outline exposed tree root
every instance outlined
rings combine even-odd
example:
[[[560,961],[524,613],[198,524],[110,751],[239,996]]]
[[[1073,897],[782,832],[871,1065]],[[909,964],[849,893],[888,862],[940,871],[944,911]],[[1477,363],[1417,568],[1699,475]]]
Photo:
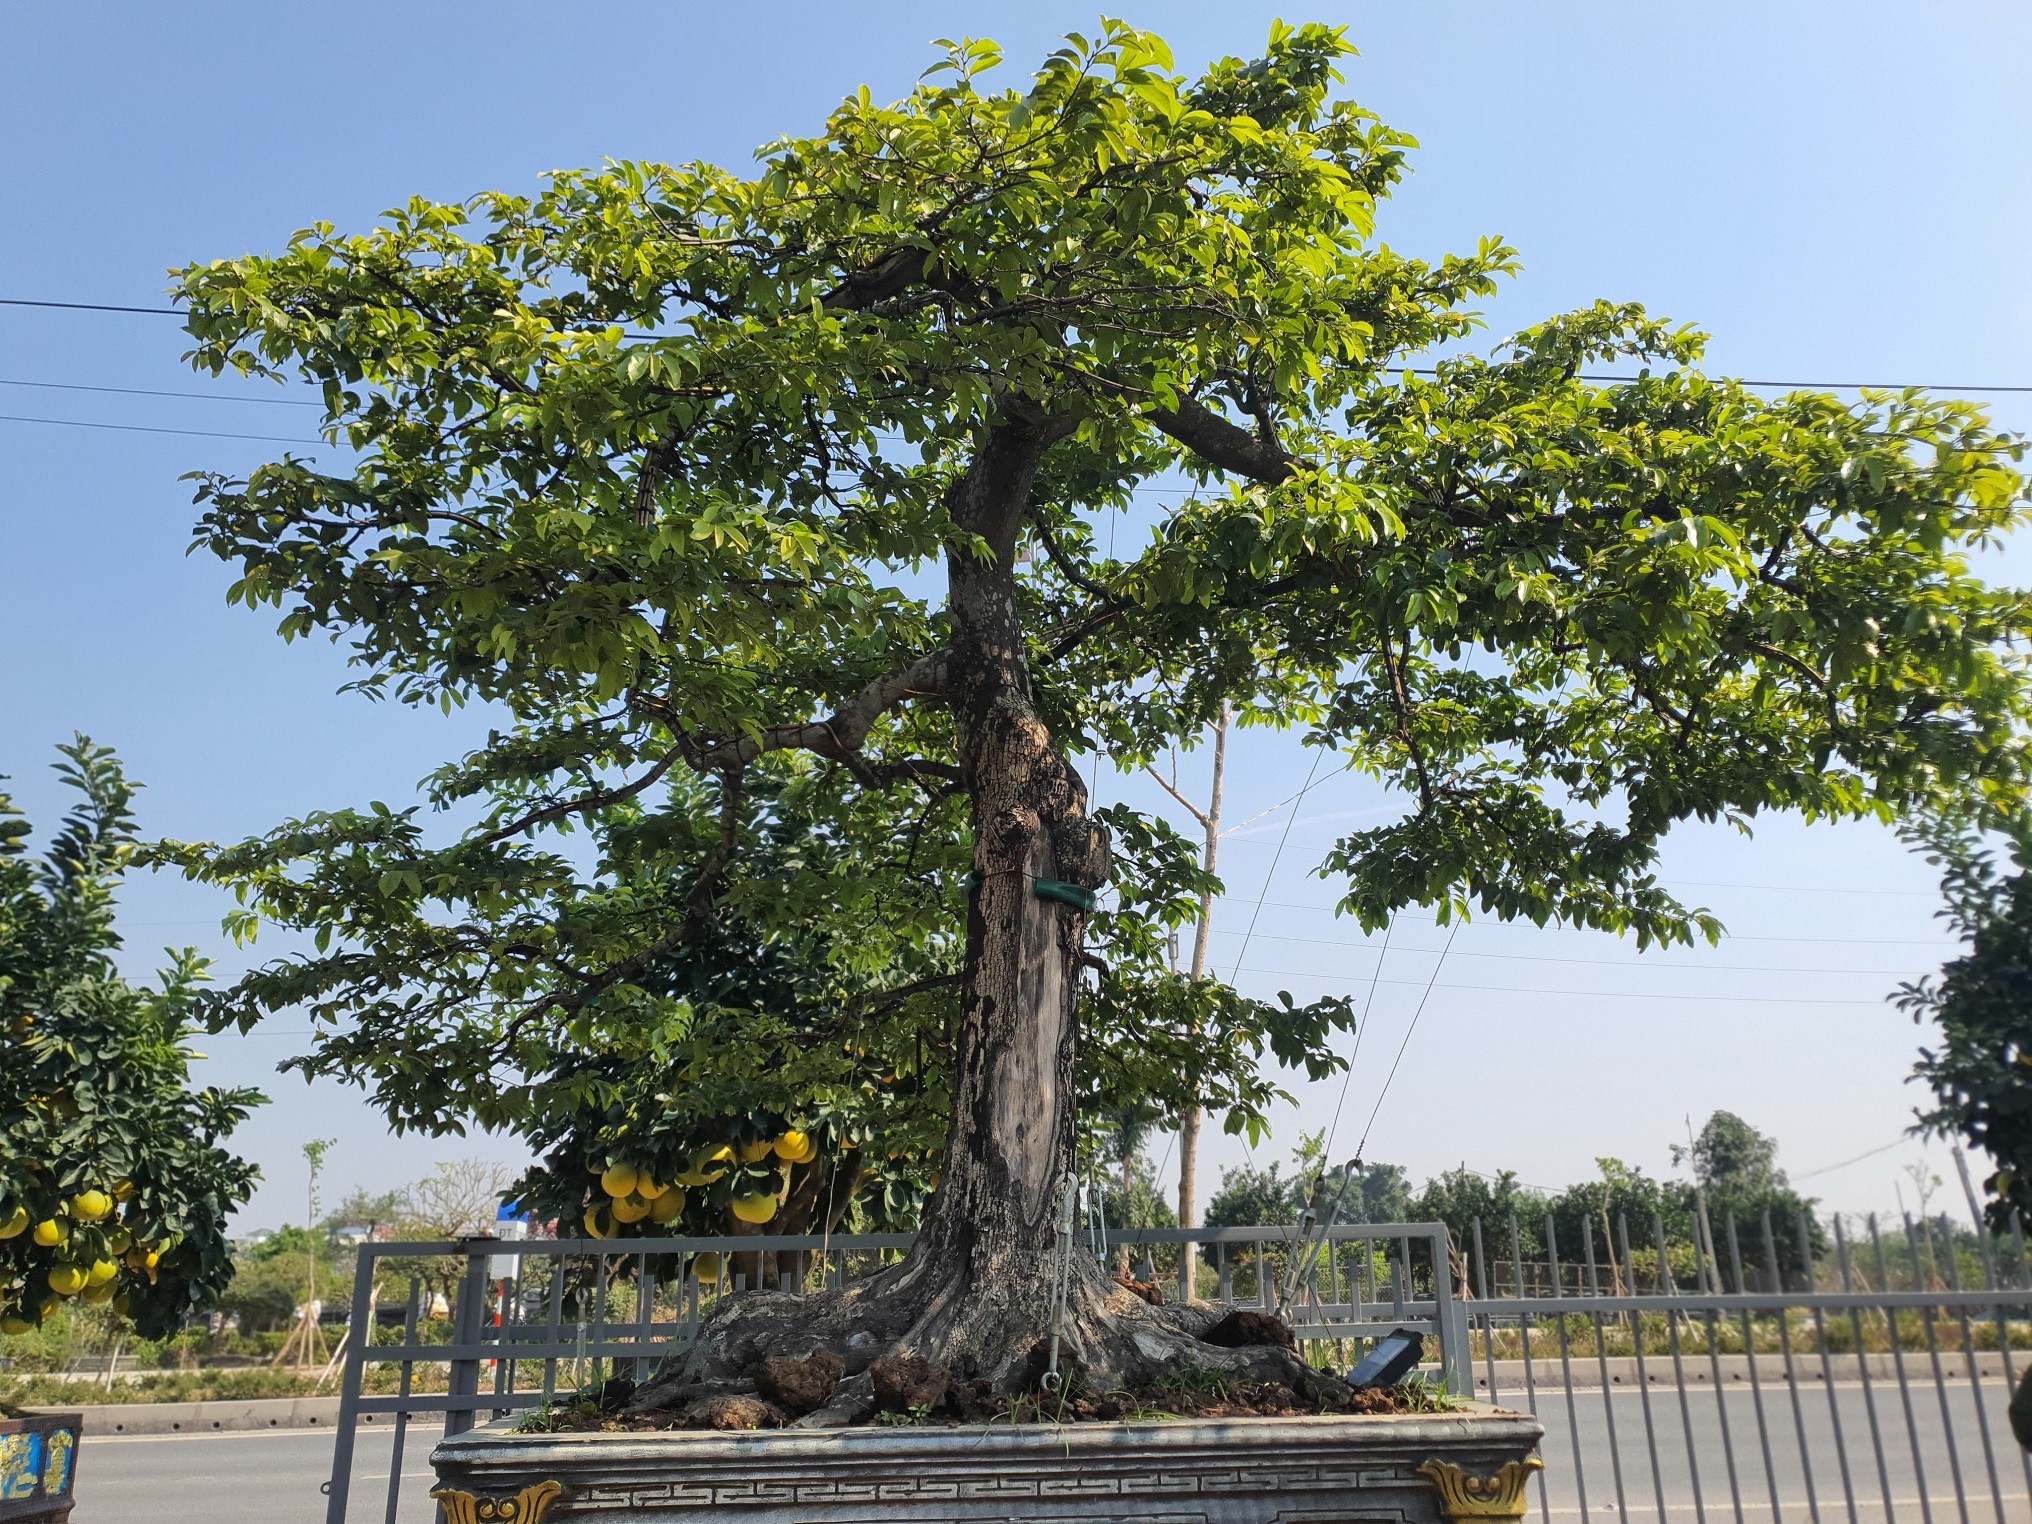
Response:
[[[1050,1255],[1004,1255],[993,1277],[935,1275],[935,1261],[915,1258],[840,1290],[803,1294],[757,1291],[727,1297],[704,1323],[691,1346],[637,1390],[628,1411],[634,1416],[674,1415],[696,1404],[754,1388],[748,1376],[766,1360],[798,1360],[824,1350],[840,1358],[844,1376],[831,1403],[802,1421],[814,1425],[859,1422],[875,1409],[869,1367],[882,1356],[919,1356],[959,1383],[981,1383],[998,1395],[1037,1390],[1051,1332]],[[1060,1332],[1058,1370],[1093,1391],[1148,1391],[1183,1372],[1243,1383],[1281,1383],[1309,1404],[1334,1408],[1346,1406],[1347,1386],[1313,1369],[1291,1348],[1266,1343],[1228,1347],[1201,1339],[1223,1314],[1203,1305],[1155,1305],[1111,1280],[1089,1254],[1075,1253]]]

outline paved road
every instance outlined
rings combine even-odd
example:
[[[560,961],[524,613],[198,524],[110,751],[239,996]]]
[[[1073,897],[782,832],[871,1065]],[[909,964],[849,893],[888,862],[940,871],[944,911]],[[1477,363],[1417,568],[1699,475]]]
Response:
[[[1745,1524],[1770,1524],[1775,1519],[1809,1524],[1807,1467],[1822,1524],[1845,1524],[1850,1517],[1840,1467],[1845,1452],[1859,1524],[1880,1524],[1888,1489],[1892,1520],[1922,1520],[1920,1478],[1937,1524],[2031,1519],[2026,1471],[2002,1421],[2002,1391],[1987,1391],[1992,1449],[1986,1456],[1968,1388],[1949,1385],[1944,1415],[1940,1396],[1929,1382],[1911,1387],[1911,1425],[1897,1387],[1879,1385],[1869,1406],[1859,1385],[1834,1388],[1843,1446],[1840,1451],[1826,1390],[1801,1390],[1797,1417],[1783,1387],[1765,1391],[1762,1438],[1754,1395],[1745,1389],[1689,1389],[1684,1415],[1675,1390],[1652,1390],[1648,1441],[1642,1391],[1576,1391],[1571,1422],[1564,1398],[1540,1391],[1548,1485],[1543,1514],[1535,1487],[1529,1519],[1580,1520],[1572,1441],[1577,1432],[1589,1524],[1660,1519],[1650,1455],[1655,1444],[1667,1524],[1736,1524],[1727,1468],[1733,1458]],[[321,1485],[329,1470],[332,1435],[309,1431],[88,1439],[81,1455],[74,1524],[323,1524]],[[354,1524],[382,1521],[393,1436],[363,1433],[357,1444],[351,1515]],[[401,1524],[431,1524],[430,1427],[413,1433],[404,1456]],[[1884,1468],[1879,1474],[1869,1428],[1872,1405],[1883,1440]],[[1698,1513],[1685,1433],[1690,1421],[1700,1490]],[[1951,1459],[1959,1460],[1968,1513],[1957,1503]],[[1992,1499],[1989,1477],[1993,1461],[2005,1505],[2000,1516]],[[1622,1467],[1624,1511],[1617,1509],[1614,1461]]]
[[[88,1437],[81,1449],[73,1524],[320,1524],[325,1516],[321,1485],[329,1474],[333,1437],[326,1429],[190,1435]],[[357,1440],[352,1520],[382,1521],[393,1435],[384,1432],[362,1434]],[[431,1524],[435,1509],[427,1493],[433,1482],[427,1461],[434,1434],[427,1426],[411,1436],[404,1456],[401,1524]]]
[[[2032,1472],[2011,1437],[2003,1412],[2008,1395],[1997,1381],[1984,1384],[1987,1435],[1968,1384],[1914,1380],[1903,1393],[1894,1382],[1876,1383],[1868,1394],[1859,1384],[1799,1389],[1796,1400],[1782,1383],[1757,1393],[1743,1386],[1687,1388],[1683,1407],[1679,1389],[1584,1389],[1568,1394],[1539,1391],[1538,1411],[1546,1426],[1544,1495],[1534,1485],[1530,1518],[1579,1519],[1584,1491],[1587,1519],[1674,1524],[1770,1524],[1771,1520],[1878,1523],[1885,1520],[2022,1524],[2032,1516]],[[1523,1407],[1523,1393],[1504,1391],[1504,1403]]]

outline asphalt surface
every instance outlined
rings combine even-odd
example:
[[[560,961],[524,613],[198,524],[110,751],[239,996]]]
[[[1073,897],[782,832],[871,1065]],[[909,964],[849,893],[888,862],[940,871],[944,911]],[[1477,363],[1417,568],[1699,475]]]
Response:
[[[1760,1434],[1757,1395],[1743,1388],[1688,1389],[1683,1412],[1676,1389],[1651,1390],[1648,1434],[1643,1391],[1622,1389],[1575,1391],[1570,1419],[1565,1397],[1540,1389],[1538,1407],[1547,1426],[1545,1495],[1534,1485],[1527,1520],[1580,1520],[1582,1483],[1589,1521],[1658,1520],[1661,1490],[1666,1524],[1768,1524],[1772,1521],[1922,1520],[2020,1523],[2032,1517],[2025,1465],[2003,1421],[2003,1394],[1997,1383],[1985,1383],[1989,1449],[1967,1385],[1914,1380],[1906,1393],[1880,1382],[1867,1403],[1861,1386],[1836,1386],[1832,1412],[1827,1390],[1801,1388],[1796,1412],[1785,1388],[1765,1388]],[[74,1524],[322,1524],[333,1437],[327,1430],[87,1438],[80,1455]],[[383,1521],[393,1434],[365,1433],[357,1440],[350,1517],[354,1524]],[[411,1434],[405,1449],[399,1524],[432,1524],[428,1457],[435,1433],[426,1423]],[[1869,1423],[1874,1410],[1884,1463],[1880,1474]],[[1523,1393],[1504,1392],[1505,1405],[1523,1406]],[[1732,1504],[1730,1462],[1742,1511]],[[1618,1460],[1622,1471],[1622,1506],[1615,1486]],[[2001,1510],[1990,1488],[1993,1464]],[[1688,1466],[1688,1425],[1695,1465]]]
[[[189,1435],[86,1437],[80,1449],[72,1524],[323,1524],[326,1503],[320,1488],[329,1475],[334,1437],[329,1429]],[[362,1434],[357,1438],[350,1516],[353,1521],[383,1521],[393,1436],[388,1431]],[[436,1507],[427,1494],[434,1481],[427,1461],[436,1432],[425,1424],[411,1434],[405,1448],[399,1524],[432,1524]]]
[[[1544,1486],[1533,1484],[1528,1519],[1579,1519],[1584,1502],[1589,1520],[1665,1520],[1669,1524],[1768,1524],[1772,1521],[1920,1521],[2022,1524],[2032,1517],[2032,1471],[2012,1438],[2004,1413],[2008,1394],[1997,1380],[1983,1383],[1984,1427],[1967,1380],[1935,1384],[1920,1362],[1903,1390],[1894,1382],[1800,1386],[1795,1394],[1782,1385],[1685,1388],[1621,1388],[1573,1390],[1538,1391],[1537,1410],[1546,1427]],[[1527,1407],[1524,1392],[1504,1390],[1499,1399],[1507,1406]]]

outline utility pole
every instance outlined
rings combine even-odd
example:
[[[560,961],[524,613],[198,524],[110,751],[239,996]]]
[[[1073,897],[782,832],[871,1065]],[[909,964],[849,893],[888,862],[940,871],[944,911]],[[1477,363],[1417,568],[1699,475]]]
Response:
[[[1985,1220],[1978,1194],[1974,1186],[1966,1157],[1958,1140],[1951,1144],[1952,1152],[1976,1233],[1980,1238],[1986,1234]]]
[[[1201,809],[1177,788],[1175,778],[1168,780],[1146,765],[1146,770],[1189,812],[1203,832],[1202,871],[1211,877],[1216,870],[1224,785],[1226,735],[1231,714],[1224,704],[1213,726],[1212,774],[1207,808]],[[1196,1172],[1203,1111],[1196,1096],[1179,1117],[1178,1143],[1181,1158],[1176,1211],[1181,1228],[1197,1227]],[[1212,891],[1202,890],[1189,972],[1190,979],[1196,983],[1205,978],[1210,954]],[[1183,1300],[1193,1300],[1196,1243],[1182,1243],[1179,1264],[1180,1294]]]

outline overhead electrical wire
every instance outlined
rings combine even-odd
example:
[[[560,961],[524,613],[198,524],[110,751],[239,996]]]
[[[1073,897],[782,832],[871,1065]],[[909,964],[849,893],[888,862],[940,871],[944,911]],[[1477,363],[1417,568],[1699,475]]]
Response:
[[[1947,385],[1928,383],[1917,383],[1749,380],[1741,378],[1717,378],[1729,380],[1735,384],[1756,389],[1801,390],[1865,390],[1888,391],[1923,390],[1946,392],[2003,394],[2032,394],[2032,384]],[[182,308],[0,297],[0,306],[11,307],[186,317]],[[1580,373],[1575,378],[1596,382],[1626,382],[1642,378],[1618,373]],[[1437,375],[1437,367],[1385,366],[1381,371],[1426,375]],[[651,340],[674,336],[643,333],[629,336]]]
[[[306,398],[264,397],[201,391],[127,387],[5,378],[0,378],[0,386],[113,394],[308,407],[321,407],[321,401]]]
[[[1382,947],[1371,977],[1344,1074],[1343,1082],[1320,1156],[1323,1169],[1330,1159],[1333,1144],[1368,1023],[1382,967],[1388,951],[1396,917],[1394,913],[1386,922]]]
[[[1541,987],[1494,985],[1447,982],[1433,987],[1474,992],[1543,995],[1574,999],[1657,1000],[1745,1005],[1770,1004],[1837,1006],[1883,1009],[1882,1001],[1811,997],[1785,997],[1742,995],[1718,995],[1629,991],[1581,990]],[[1246,966],[1232,971],[1285,978],[1308,979],[1327,984],[1349,985],[1361,980],[1331,973]],[[1392,979],[1379,982],[1402,987],[1420,987],[1421,981]]]
[[[277,442],[307,445],[323,445],[325,441],[293,437],[223,431],[47,418],[29,416],[0,414],[0,422],[10,422],[152,434]]]
[[[1229,977],[1232,984],[1234,972],[1239,972],[1241,960],[1245,956],[1263,906],[1264,899],[1273,880],[1297,813],[1295,809],[1285,822],[1277,847],[1264,879],[1263,887],[1236,959],[1236,967]],[[1295,803],[1311,790],[1320,762],[1324,759],[1325,751],[1324,747],[1316,749],[1305,786],[1287,802]]]
[[[1644,970],[1757,972],[1764,973],[1911,975],[1929,970],[1819,966],[1717,964],[1578,957],[1521,953],[1477,952],[1463,950],[1454,957],[1515,961],[1535,961]],[[1261,933],[1261,939],[1366,952],[1370,950],[1365,942]],[[1215,935],[1240,935],[1236,932],[1215,928]],[[1387,937],[1382,951],[1388,951]]]
[[[1375,1122],[1431,994],[1460,924],[1458,918],[1450,924],[1448,936],[1418,1002],[1400,1045],[1355,1152],[1355,1156],[1358,1160],[1365,1156],[1367,1143]]]

